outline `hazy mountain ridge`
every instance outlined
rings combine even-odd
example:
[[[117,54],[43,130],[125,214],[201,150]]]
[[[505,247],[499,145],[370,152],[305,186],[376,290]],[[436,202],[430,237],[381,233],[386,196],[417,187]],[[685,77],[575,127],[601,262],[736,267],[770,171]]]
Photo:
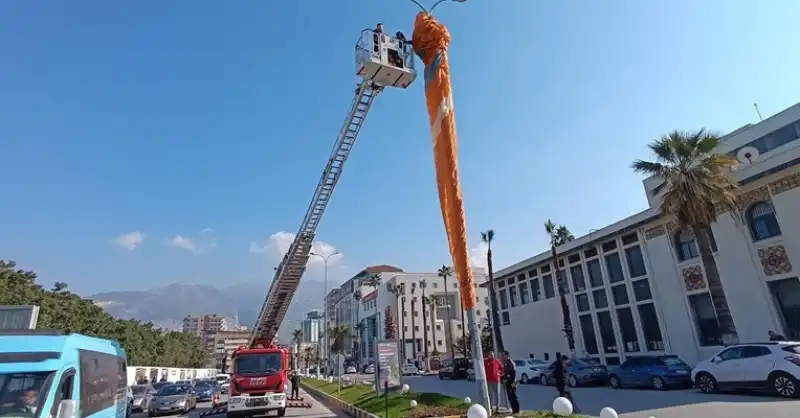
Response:
[[[160,327],[168,329],[179,329],[184,316],[216,313],[223,316],[234,317],[238,312],[240,324],[250,327],[255,323],[269,288],[269,282],[245,282],[233,286],[221,287],[204,284],[175,283],[165,286],[144,291],[116,291],[99,293],[87,297],[93,300],[107,312],[117,318],[149,321]],[[290,306],[283,324],[279,332],[279,340],[286,341],[291,340],[291,331],[299,326],[298,322],[307,311],[322,307],[322,282],[305,279],[301,283]]]

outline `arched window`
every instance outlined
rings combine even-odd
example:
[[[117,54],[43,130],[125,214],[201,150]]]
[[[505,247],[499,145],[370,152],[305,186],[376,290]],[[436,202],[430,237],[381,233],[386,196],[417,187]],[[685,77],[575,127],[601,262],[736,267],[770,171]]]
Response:
[[[693,234],[688,231],[679,231],[675,233],[674,239],[674,243],[679,262],[689,260],[697,257],[700,255],[697,243]],[[708,235],[710,248],[712,252],[717,252],[718,250],[716,241],[712,231],[709,228]]]
[[[678,231],[675,235],[675,247],[679,262],[688,260],[699,256],[699,253],[696,242],[693,235],[688,231]]]
[[[762,201],[754,204],[747,210],[747,219],[753,240],[758,241],[777,236],[782,234],[774,211],[771,205]]]

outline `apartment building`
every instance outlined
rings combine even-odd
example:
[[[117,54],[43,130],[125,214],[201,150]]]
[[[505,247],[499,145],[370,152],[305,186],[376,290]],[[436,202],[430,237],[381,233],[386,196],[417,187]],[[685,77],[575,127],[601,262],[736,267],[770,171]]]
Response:
[[[317,343],[321,332],[322,331],[320,326],[323,320],[323,313],[319,310],[312,310],[306,314],[306,318],[301,321],[302,339],[302,343]]]
[[[250,331],[219,331],[214,334],[212,338],[213,344],[213,357],[215,361],[215,367],[225,373],[227,366],[231,364],[231,358],[233,351],[239,347],[247,344],[251,333]]]
[[[191,333],[200,336],[221,331],[230,331],[237,330],[239,327],[234,319],[214,314],[207,314],[197,316],[189,315],[184,318],[182,322],[182,332]]]
[[[737,191],[740,206],[737,214],[721,213],[708,236],[736,330],[736,335],[723,335],[709,291],[705,268],[693,232],[679,230],[673,221],[660,216],[660,197],[652,192],[661,179],[649,178],[643,181],[650,208],[557,248],[558,266],[563,278],[561,285],[555,279],[556,265],[549,250],[495,272],[504,343],[513,354],[547,359],[568,351],[564,336],[559,296],[562,288],[568,302],[579,356],[589,356],[613,366],[630,357],[643,354],[677,354],[691,364],[708,358],[730,341],[753,342],[766,340],[768,331],[774,329],[792,339],[800,339],[800,283],[795,265],[800,263],[800,103],[756,124],[749,124],[723,137],[716,151],[737,158],[741,166],[733,174],[740,187]]]

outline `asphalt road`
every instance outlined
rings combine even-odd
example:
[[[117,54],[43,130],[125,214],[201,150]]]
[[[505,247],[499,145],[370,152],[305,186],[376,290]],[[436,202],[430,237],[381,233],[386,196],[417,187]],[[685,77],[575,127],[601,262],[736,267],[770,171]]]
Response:
[[[573,388],[573,396],[582,413],[592,416],[597,416],[603,407],[609,406],[615,409],[622,418],[647,418],[652,416],[658,418],[750,418],[755,417],[782,418],[797,417],[800,410],[800,400],[787,400],[775,397],[740,394],[703,394],[694,389],[684,390],[663,391],[627,389],[617,390],[607,387]],[[459,398],[470,397],[474,400],[478,400],[476,383],[463,380],[440,380],[436,376],[408,377],[404,380],[416,392],[435,392]],[[518,385],[518,396],[522,410],[551,410],[556,394],[555,387],[535,385]]]
[[[346,415],[334,413],[329,409],[303,391],[301,389],[301,396],[307,401],[311,401],[313,408],[288,408],[286,417],[329,418],[335,418],[346,417]],[[168,418],[174,418],[178,417],[191,418],[199,418],[199,414],[211,409],[211,402],[205,402],[203,403],[198,403],[197,408],[185,415],[164,415],[159,417]],[[147,412],[133,413],[132,418],[148,418]],[[209,418],[225,418],[225,414],[207,416]],[[227,396],[223,395],[222,402],[227,401]],[[269,416],[275,416],[275,413],[271,413]]]

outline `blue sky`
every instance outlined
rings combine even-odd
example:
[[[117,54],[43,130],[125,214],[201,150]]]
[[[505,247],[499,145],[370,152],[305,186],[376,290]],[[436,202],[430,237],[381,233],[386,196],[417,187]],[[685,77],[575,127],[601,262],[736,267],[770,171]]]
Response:
[[[3,152],[3,203],[0,207],[0,255],[39,272],[44,282],[65,281],[80,293],[147,288],[176,281],[227,284],[269,279],[285,234],[268,241],[274,233],[296,231],[350,103],[355,84],[353,46],[360,30],[382,21],[388,30],[410,33],[416,8],[405,0],[212,1],[208,0],[115,2],[86,0],[69,2],[0,1],[0,148]],[[754,3],[742,0],[647,2],[630,0],[541,2],[528,0],[470,0],[464,4],[443,4],[436,13],[454,35],[450,54],[469,231],[475,248],[481,230],[496,230],[495,265],[499,268],[546,249],[542,224],[549,216],[580,235],[645,208],[640,178],[628,169],[632,159],[648,157],[646,143],[672,128],[711,128],[726,132],[757,119],[752,104],[757,101],[765,117],[798,101],[800,57],[797,53],[799,2],[786,0]],[[387,91],[376,101],[317,236],[342,253],[331,274],[340,279],[366,265],[387,263],[412,271],[429,271],[450,261],[437,199],[422,82],[405,91]],[[139,231],[143,238],[117,241],[113,238]],[[317,266],[308,275],[320,276]]]

